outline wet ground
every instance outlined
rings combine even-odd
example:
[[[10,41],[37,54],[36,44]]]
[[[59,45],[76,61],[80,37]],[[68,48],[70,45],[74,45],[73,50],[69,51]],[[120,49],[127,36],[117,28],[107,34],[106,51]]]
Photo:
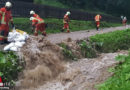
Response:
[[[113,67],[117,65],[118,63],[115,59],[116,56],[120,54],[126,54],[129,52],[125,51],[121,51],[116,53],[101,54],[101,56],[97,58],[91,59],[82,59],[76,62],[74,62],[66,64],[67,68],[67,71],[61,74],[57,79],[47,83],[45,85],[41,86],[36,89],[31,89],[34,90],[96,90],[95,86],[102,83],[111,76],[114,74],[108,71],[110,67]]]
[[[127,52],[125,51],[121,51],[116,53],[101,54],[98,58],[90,59],[81,59],[75,62],[69,62],[63,65],[67,66],[65,67],[67,68],[65,72],[59,75],[55,74],[54,76],[56,77],[52,79],[50,79],[48,78],[49,81],[44,82],[44,84],[41,83],[40,86],[36,88],[32,88],[28,89],[29,90],[87,90],[94,90],[96,89],[95,86],[96,85],[103,82],[114,73],[107,72],[110,67],[113,67],[119,62],[115,61],[115,56],[117,56],[119,54],[127,54]],[[82,31],[72,32],[68,34],[66,33],[51,34],[46,37],[47,41],[46,40],[46,44],[44,40],[41,36],[35,40],[28,40],[28,43],[32,43],[24,45],[23,52],[24,57],[26,58],[26,62],[28,66],[26,66],[26,69],[29,71],[30,75],[26,75],[27,71],[23,72],[26,73],[24,77],[28,76],[27,77],[25,81],[27,81],[31,82],[30,86],[31,87],[31,85],[36,86],[39,84],[38,81],[40,81],[42,82],[44,79],[47,80],[44,78],[46,75],[45,71],[46,72],[48,73],[48,71],[55,72],[55,70],[59,70],[56,72],[60,71],[61,68],[57,69],[55,69],[55,67],[58,68],[57,64],[60,65],[59,63],[62,59],[62,55],[60,55],[60,48],[55,45],[51,45],[54,44],[59,43],[66,39],[70,38],[73,40],[79,40],[98,34],[110,32],[118,30],[121,30],[127,28],[122,26],[122,27],[107,28],[99,31],[91,30],[89,31],[91,32],[86,31]],[[4,45],[0,45],[0,50],[3,50]],[[46,70],[41,69],[41,66],[38,65],[46,66],[43,68]],[[31,83],[33,82],[29,80],[32,78],[35,83]],[[39,71],[39,67],[41,71],[44,71],[42,73]],[[43,80],[40,78],[38,78],[39,76],[43,78]],[[28,86],[27,82],[24,83]],[[53,68],[49,70],[48,68]],[[38,72],[37,74],[35,71],[35,70]],[[57,78],[55,75],[59,76]],[[48,40],[49,41],[51,42],[49,44]],[[26,90],[24,89],[19,89],[22,90]],[[50,77],[52,76],[54,75],[50,75]],[[37,81],[38,82],[35,82],[36,79]],[[48,47],[45,46],[48,45]],[[47,67],[47,69],[44,68]],[[49,48],[49,53],[48,51]],[[45,57],[50,57],[48,58]],[[55,63],[54,61],[55,59]],[[29,69],[28,67],[29,65]]]
[[[98,31],[97,31],[93,29],[94,30],[91,30],[87,31],[89,30],[79,31],[68,33],[63,33],[51,34],[47,36],[47,40],[51,42],[52,43],[58,43],[63,42],[61,41],[68,39],[66,38],[71,38],[73,40],[81,40],[85,38],[87,38],[94,35],[99,34],[110,32],[118,30],[122,30],[128,28],[130,28],[130,25],[126,26],[128,27],[123,26],[117,27],[105,28]]]

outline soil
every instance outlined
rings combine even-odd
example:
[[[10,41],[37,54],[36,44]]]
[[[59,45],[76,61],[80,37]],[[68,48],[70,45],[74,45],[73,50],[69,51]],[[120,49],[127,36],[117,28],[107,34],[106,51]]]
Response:
[[[82,59],[76,62],[68,63],[67,66],[67,71],[61,74],[60,75],[58,79],[51,81],[35,89],[35,88],[32,90],[97,90],[97,88],[95,86],[102,83],[111,76],[114,74],[108,71],[110,70],[107,70],[111,67],[115,67],[119,62],[116,61],[115,58],[117,55],[122,54],[126,54],[129,52],[125,51],[119,51],[121,52],[114,53],[110,53],[106,54],[104,53],[100,55],[100,57],[92,59]]]

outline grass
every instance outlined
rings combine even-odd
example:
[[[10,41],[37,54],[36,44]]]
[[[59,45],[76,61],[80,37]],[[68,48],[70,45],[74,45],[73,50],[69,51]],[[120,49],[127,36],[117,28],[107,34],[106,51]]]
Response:
[[[70,29],[72,32],[75,31],[84,30],[95,29],[95,22],[91,21],[85,21],[75,20],[71,20],[70,25]],[[59,33],[63,26],[63,20],[61,19],[47,18],[45,19],[44,19],[47,24],[48,24],[48,28],[46,29],[47,33]],[[32,34],[31,27],[31,21],[30,23],[29,18],[14,18],[14,23],[16,26],[16,28],[23,30],[29,33],[30,34]],[[122,25],[118,23],[103,22],[101,22],[101,28],[110,27],[114,27]]]
[[[65,8],[70,8],[68,6],[61,3],[55,0],[34,0],[34,3],[39,4],[47,5],[56,7]]]
[[[98,90],[130,90],[130,52],[128,56],[119,55],[119,56],[115,58],[120,61],[120,64],[113,69],[112,72],[114,72],[114,75],[110,78],[104,83],[97,86],[98,88]]]
[[[90,37],[90,41],[95,47],[97,51],[102,52],[108,53],[109,52],[114,52],[120,49],[121,50],[128,50],[130,47],[130,29],[126,29],[128,30],[116,31],[112,32],[103,34],[98,34],[94,36]]]

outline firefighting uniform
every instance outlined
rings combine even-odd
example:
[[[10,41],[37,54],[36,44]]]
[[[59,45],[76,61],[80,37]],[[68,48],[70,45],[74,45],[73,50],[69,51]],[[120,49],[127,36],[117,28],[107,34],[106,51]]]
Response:
[[[32,26],[36,27],[35,28],[35,32],[34,35],[37,36],[38,34],[38,30],[40,30],[44,36],[46,36],[45,27],[45,25],[44,20],[39,17],[35,18],[34,16],[34,19],[32,21]]]
[[[41,17],[37,14],[33,14],[33,17],[38,18],[39,18]]]
[[[64,25],[63,29],[67,29],[67,32],[71,32],[69,30],[69,22],[70,20],[68,15],[64,15],[63,21]]]
[[[95,18],[96,25],[97,29],[98,30],[100,26],[100,19],[103,18],[99,15],[96,15]]]
[[[0,87],[3,86],[2,78],[0,76]]]
[[[10,20],[12,24],[13,23],[11,11],[9,10],[8,12],[7,9],[4,7],[0,9],[0,41],[2,41],[6,40],[9,32],[9,22]]]
[[[126,26],[127,20],[126,18],[123,18],[122,22],[124,26]]]

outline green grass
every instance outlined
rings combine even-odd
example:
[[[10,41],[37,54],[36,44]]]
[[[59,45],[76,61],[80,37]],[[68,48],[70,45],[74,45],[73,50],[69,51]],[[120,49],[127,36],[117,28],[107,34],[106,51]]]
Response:
[[[98,90],[130,90],[130,52],[128,56],[123,56],[121,55],[115,58],[118,60],[120,60],[121,63],[117,66],[114,68],[113,68],[112,72],[114,72],[114,75],[110,78],[104,83],[97,86],[98,88]]]
[[[55,0],[34,0],[34,3],[39,4],[47,5],[56,7],[65,8],[70,8],[68,6],[61,3]]]
[[[71,20],[70,25],[70,29],[72,32],[75,31],[84,30],[95,29],[95,22],[91,21],[85,21],[75,20]],[[44,19],[47,24],[48,24],[48,28],[46,29],[47,33],[59,33],[63,26],[63,20],[61,19],[47,18],[45,19]],[[14,18],[14,24],[15,24],[17,29],[20,29],[25,31],[29,33],[30,34],[32,34],[31,29],[31,21],[30,23],[29,18]],[[101,28],[110,27],[114,27],[119,26],[122,24],[115,23],[105,22],[101,22]]]
[[[114,52],[118,50],[118,49],[123,50],[128,50],[130,47],[130,29],[125,30],[117,31],[116,31],[108,33],[102,34],[98,34],[95,36],[90,37],[90,42],[94,45],[95,45],[96,50],[102,52],[107,52],[105,53],[110,52]]]

